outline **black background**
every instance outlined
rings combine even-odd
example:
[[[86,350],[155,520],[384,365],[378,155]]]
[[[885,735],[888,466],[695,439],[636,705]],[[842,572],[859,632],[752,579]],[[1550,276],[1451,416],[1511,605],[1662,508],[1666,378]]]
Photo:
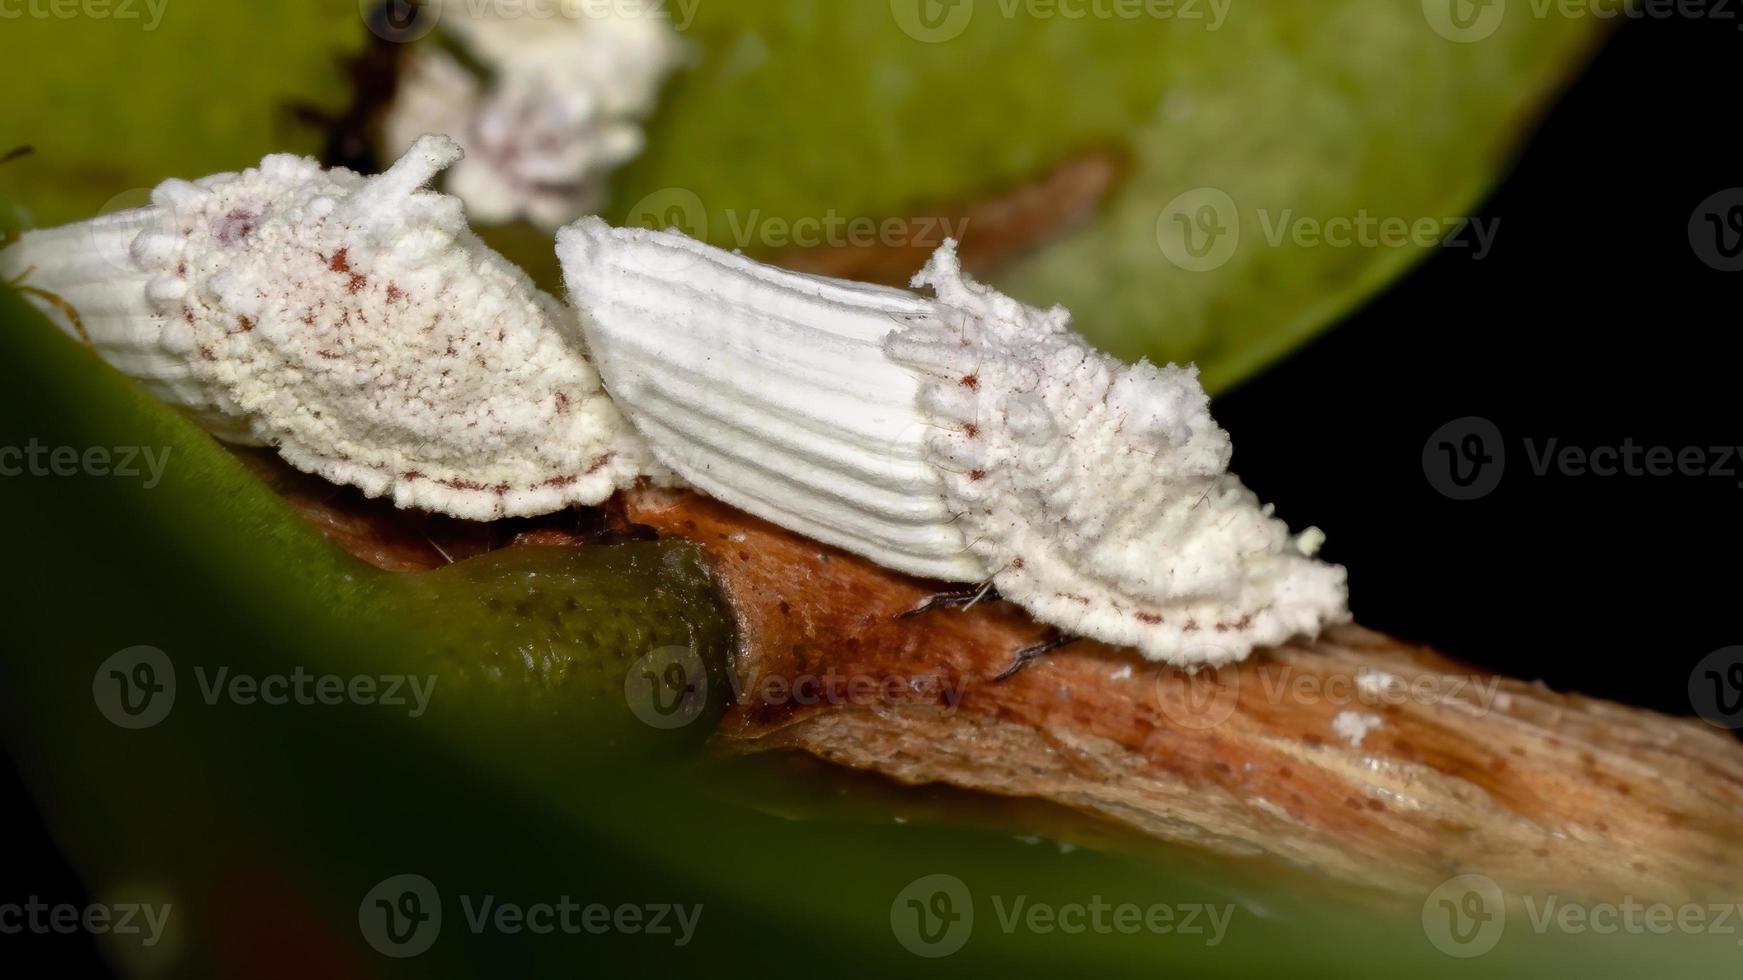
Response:
[[[1689,217],[1712,193],[1743,185],[1737,135],[1737,71],[1743,67],[1743,21],[1649,20],[1626,25],[1549,115],[1508,179],[1481,209],[1486,220],[1500,220],[1491,256],[1474,262],[1469,250],[1443,250],[1355,317],[1275,369],[1219,401],[1215,414],[1235,438],[1235,470],[1294,525],[1314,522],[1330,535],[1324,556],[1350,568],[1353,609],[1359,622],[1515,676],[1669,712],[1689,713],[1689,670],[1708,652],[1742,642],[1736,557],[1743,542],[1743,462],[1731,477],[1580,478],[1534,474],[1524,441],[1592,447],[1634,442],[1675,448],[1743,443],[1734,337],[1742,273],[1716,272],[1690,246]],[[1488,497],[1463,503],[1440,495],[1423,472],[1422,449],[1438,427],[1468,415],[1488,418],[1502,433],[1507,455],[1501,483]]]
[[[1713,192],[1743,185],[1743,157],[1738,154],[1737,72],[1743,67],[1743,21],[1667,19],[1626,24],[1548,117],[1481,214],[1500,223],[1492,254],[1474,262],[1468,250],[1442,250],[1359,313],[1289,360],[1219,400],[1215,413],[1235,439],[1237,472],[1293,524],[1316,523],[1330,535],[1324,556],[1350,567],[1354,610],[1362,623],[1515,676],[1668,712],[1689,714],[1689,671],[1705,654],[1743,640],[1737,613],[1743,471],[1729,477],[1574,477],[1533,473],[1524,440],[1590,447],[1634,442],[1675,448],[1743,444],[1733,352],[1743,274],[1714,271],[1698,258],[1689,242],[1689,216]],[[14,821],[0,865],[0,900],[84,901],[8,762],[0,772],[0,811]],[[1490,419],[1502,433],[1508,457],[1500,485],[1478,501],[1452,501],[1435,490],[1423,472],[1423,446],[1441,425],[1466,415]],[[54,955],[61,976],[96,974],[100,968],[88,937],[0,936],[0,972],[12,973],[23,954]]]

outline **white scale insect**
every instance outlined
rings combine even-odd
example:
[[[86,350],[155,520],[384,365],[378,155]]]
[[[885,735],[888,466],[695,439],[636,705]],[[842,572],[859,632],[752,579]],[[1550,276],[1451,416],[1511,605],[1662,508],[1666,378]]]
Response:
[[[458,199],[420,189],[461,153],[447,137],[424,137],[386,173],[369,178],[290,155],[268,156],[257,169],[159,185],[151,205],[56,229],[29,232],[0,253],[0,279],[28,286],[53,321],[91,344],[99,356],[229,442],[273,446],[297,468],[414,507],[475,519],[530,515],[599,502],[658,466],[601,389],[569,311],[471,233]]]
[[[26,236],[0,254],[0,276],[33,288],[45,312],[115,365],[228,440],[275,445],[292,465],[413,507],[481,520],[597,503],[641,477],[688,483],[750,513],[907,574],[990,587],[1050,625],[1181,666],[1216,665],[1347,618],[1345,570],[1315,560],[1319,531],[1294,535],[1227,470],[1231,442],[1212,419],[1194,368],[1120,364],[1072,331],[1064,309],[1035,310],[963,276],[951,242],[914,278],[930,295],[785,272],[668,232],[612,228],[592,217],[562,230],[557,247],[579,322],[468,231],[457,199],[419,189],[461,154],[452,140],[427,136],[387,173],[370,179],[291,156],[268,157],[257,170],[159,186],[150,207]]]
[[[559,233],[558,248],[570,294],[609,392],[665,464],[696,487],[750,513],[909,574],[957,582],[987,583],[1046,623],[1178,665],[1216,665],[1346,618],[1346,571],[1312,558],[1323,536],[1313,528],[1296,537],[1227,470],[1232,448],[1191,368],[1126,365],[1096,350],[1071,329],[1065,309],[1036,310],[962,276],[953,241],[939,250],[912,281],[931,295],[786,272],[669,232],[614,228],[588,217]]]

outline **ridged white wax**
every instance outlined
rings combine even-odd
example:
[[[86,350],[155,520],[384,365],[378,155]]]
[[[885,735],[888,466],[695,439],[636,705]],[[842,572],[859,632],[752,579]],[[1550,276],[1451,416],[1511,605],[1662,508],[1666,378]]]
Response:
[[[709,494],[764,518],[912,574],[949,579],[974,579],[982,570],[951,523],[936,472],[924,458],[925,427],[914,413],[919,379],[883,355],[882,340],[894,324],[930,314],[930,303],[903,291],[781,272],[673,235],[610,227],[590,217],[560,232],[558,245],[567,283],[608,390],[650,442],[662,462]]]
[[[1347,618],[1345,570],[1313,559],[1318,531],[1295,536],[1227,470],[1232,449],[1192,368],[1127,365],[1095,350],[1071,329],[1065,310],[1037,311],[965,277],[949,242],[914,280],[932,296],[787,272],[666,232],[612,228],[590,217],[560,232],[558,249],[569,291],[608,389],[663,462],[703,491],[759,516],[901,571],[953,581],[989,582],[1041,620],[1076,634],[1135,647],[1147,658],[1185,666],[1219,664]]]

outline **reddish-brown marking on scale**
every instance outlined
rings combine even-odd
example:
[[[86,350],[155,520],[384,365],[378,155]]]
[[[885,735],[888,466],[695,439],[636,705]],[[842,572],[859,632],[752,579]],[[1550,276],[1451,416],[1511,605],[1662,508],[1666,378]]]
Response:
[[[234,245],[251,236],[256,228],[257,215],[241,207],[235,207],[228,213],[218,227],[216,237],[221,244]]]

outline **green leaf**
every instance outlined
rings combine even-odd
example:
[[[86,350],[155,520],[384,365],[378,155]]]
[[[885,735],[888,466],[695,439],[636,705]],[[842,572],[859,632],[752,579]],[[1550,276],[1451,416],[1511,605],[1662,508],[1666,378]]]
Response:
[[[9,204],[27,227],[45,227],[90,217],[100,211],[142,205],[148,190],[168,177],[194,178],[254,165],[269,152],[316,152],[321,134],[289,117],[288,107],[299,102],[331,110],[346,99],[340,62],[369,36],[356,3],[258,3],[229,0],[39,0],[15,5],[16,15],[0,21],[0,62],[10,95],[0,122],[0,154],[24,144],[34,147],[34,154],[0,166],[0,204]]]
[[[1123,189],[1091,226],[1005,270],[997,284],[1036,304],[1065,303],[1089,336],[1124,357],[1199,362],[1213,390],[1238,381],[1334,320],[1428,253],[1421,243],[1306,247],[1267,235],[1284,219],[1442,219],[1468,215],[1503,168],[1525,127],[1606,29],[1605,20],[1523,8],[1503,17],[1493,34],[1463,43],[1438,33],[1430,18],[1442,0],[1260,0],[1136,3],[1036,0],[736,0],[732,3],[666,3],[696,51],[693,65],[669,84],[643,157],[618,176],[608,216],[622,222],[648,201],[700,201],[709,238],[722,245],[768,252],[764,222],[888,217],[1022,183],[1083,147],[1117,145],[1130,150],[1134,167]],[[7,218],[40,227],[138,203],[157,181],[249,166],[269,151],[313,152],[320,137],[286,113],[292,102],[334,109],[347,99],[339,62],[370,38],[359,5],[140,0],[102,15],[19,17],[0,30],[0,59],[19,93],[0,122],[0,151],[31,143],[36,154],[0,166],[0,198],[23,210]],[[1166,210],[1179,196],[1205,187],[1227,193],[1240,242],[1214,270],[1192,271],[1169,262],[1157,236],[1182,233]],[[548,239],[510,234],[514,257],[549,273]],[[915,17],[921,4],[946,16],[936,33]]]
[[[1426,219],[1468,215],[1501,171],[1524,129],[1604,31],[1603,21],[1519,7],[1489,36],[1464,44],[1437,33],[1428,18],[1440,0],[1249,0],[1135,4],[1034,0],[903,0],[821,3],[810,0],[737,0],[699,6],[689,33],[700,49],[699,63],[672,86],[650,131],[649,152],[618,179],[611,217],[623,221],[648,197],[675,187],[696,195],[715,244],[759,251],[756,221],[892,216],[1033,178],[1075,150],[1112,143],[1130,148],[1135,166],[1123,191],[1090,228],[1006,271],[997,283],[1033,304],[1065,303],[1087,335],[1122,356],[1199,362],[1212,389],[1236,382],[1330,322],[1427,253],[1420,245],[1337,248],[1269,244],[1262,217]],[[1201,188],[1225,191],[1238,213],[1239,246],[1213,271],[1194,271],[1170,264],[1157,233],[1178,233],[1163,211],[1180,195]],[[951,12],[937,34],[916,26],[916,6]],[[1094,16],[1096,11],[1172,11],[1174,16]]]

